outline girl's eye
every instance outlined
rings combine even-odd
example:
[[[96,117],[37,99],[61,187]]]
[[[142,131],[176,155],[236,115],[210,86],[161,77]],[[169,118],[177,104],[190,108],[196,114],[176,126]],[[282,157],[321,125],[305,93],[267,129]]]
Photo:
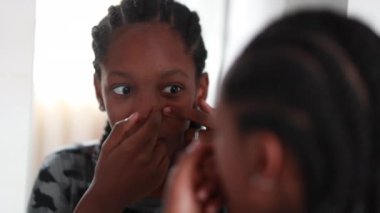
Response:
[[[131,88],[126,86],[117,86],[119,87],[115,87],[113,90],[116,94],[121,95],[129,95],[131,91]]]
[[[164,93],[171,94],[176,94],[182,91],[182,87],[181,87],[177,85],[169,85],[171,86],[166,86],[163,90]]]

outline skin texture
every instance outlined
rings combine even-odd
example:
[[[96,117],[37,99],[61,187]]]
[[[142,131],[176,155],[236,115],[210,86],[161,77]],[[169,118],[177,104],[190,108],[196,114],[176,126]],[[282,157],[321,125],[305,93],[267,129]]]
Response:
[[[101,75],[94,75],[94,83],[97,97],[100,105],[104,107],[113,130],[102,147],[93,182],[79,203],[75,212],[120,212],[129,205],[145,197],[153,196],[159,198],[168,172],[177,155],[187,144],[184,138],[188,130],[190,121],[181,115],[193,111],[200,101],[204,101],[207,95],[208,79],[206,73],[197,78],[192,56],[185,48],[184,44],[179,35],[166,24],[154,23],[133,24],[115,32],[101,67]],[[165,106],[173,114],[169,116],[164,113]]]

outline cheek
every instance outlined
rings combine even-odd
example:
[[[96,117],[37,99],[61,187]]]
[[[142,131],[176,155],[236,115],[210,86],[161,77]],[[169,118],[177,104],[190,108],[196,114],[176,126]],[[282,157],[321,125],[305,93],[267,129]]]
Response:
[[[182,135],[188,129],[190,125],[190,121],[174,117],[168,117],[164,116],[163,125],[163,131],[170,137],[176,139]],[[165,104],[165,106],[169,106],[177,109],[186,110],[193,110],[193,105],[194,105],[193,101],[188,99],[189,100],[179,101],[172,101]]]
[[[176,109],[186,110],[191,111],[189,110],[194,110],[195,106],[195,94],[193,93],[189,93],[183,95],[177,99],[168,100],[167,99],[163,105],[163,108],[167,106],[172,107]],[[178,132],[182,132],[189,128],[189,124],[190,126],[190,121],[171,117],[165,117],[164,120],[164,126],[169,129],[174,133]]]
[[[184,138],[184,132],[188,129],[190,125],[190,121],[174,117],[168,117],[164,116],[162,126],[161,133],[168,137],[167,145],[170,152],[175,152],[175,150],[182,149]],[[194,97],[185,96],[175,100],[167,100],[163,107],[169,106],[177,109],[186,110],[193,110],[194,106]]]
[[[242,155],[238,146],[238,141],[232,138],[224,137],[220,134],[219,139],[215,144],[216,150],[216,155],[218,166],[220,170],[221,177],[222,183],[226,191],[226,196],[230,205],[235,209],[235,207],[243,206],[245,202],[247,194],[245,190],[248,188],[246,184],[247,182],[247,178],[246,173],[243,167],[244,162],[242,162]]]
[[[128,118],[134,111],[133,112],[133,108],[129,102],[125,101],[120,101],[116,99],[112,98],[107,98],[106,101],[105,105],[107,113],[108,119],[112,127],[116,122]]]

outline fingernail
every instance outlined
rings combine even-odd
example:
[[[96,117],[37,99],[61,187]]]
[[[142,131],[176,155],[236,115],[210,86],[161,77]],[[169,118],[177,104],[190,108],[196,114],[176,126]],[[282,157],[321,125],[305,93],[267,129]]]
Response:
[[[127,121],[135,117],[136,117],[137,113],[138,112],[135,112],[128,117],[123,120]]]
[[[185,152],[188,153],[190,153],[194,151],[198,145],[199,144],[199,140],[194,140],[190,143],[192,144],[187,145],[189,146],[187,147]]]
[[[163,110],[165,114],[170,114],[172,111],[173,110],[169,107],[165,107]]]

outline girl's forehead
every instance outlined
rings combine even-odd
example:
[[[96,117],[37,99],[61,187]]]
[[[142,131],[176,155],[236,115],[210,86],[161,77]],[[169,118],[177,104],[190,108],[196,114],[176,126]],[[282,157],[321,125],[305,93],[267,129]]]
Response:
[[[126,26],[119,29],[114,32],[111,38],[110,43],[110,47],[113,45],[128,42],[128,41],[133,42],[140,41],[156,43],[164,42],[165,43],[172,43],[181,47],[184,48],[186,44],[182,40],[179,33],[173,28],[169,25],[164,23],[154,22],[149,22],[145,23],[138,23]]]
[[[136,71],[140,72],[140,74],[146,73],[150,73],[153,71],[165,72],[174,70],[184,72],[188,74],[195,75],[195,65],[192,55],[186,50],[185,45],[179,34],[175,32],[172,28],[166,24],[154,23],[148,23],[144,24],[135,24],[125,28],[114,37],[109,46],[103,62],[103,67],[107,71],[126,71],[134,73]]]

